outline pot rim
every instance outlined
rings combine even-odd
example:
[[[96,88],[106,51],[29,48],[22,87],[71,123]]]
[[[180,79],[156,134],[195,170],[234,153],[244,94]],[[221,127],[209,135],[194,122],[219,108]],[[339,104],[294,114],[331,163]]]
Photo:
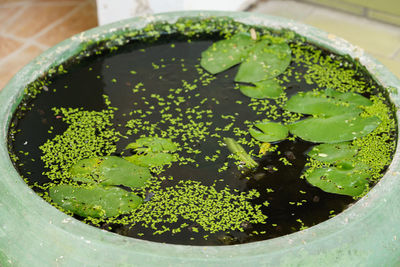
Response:
[[[336,216],[305,230],[269,240],[230,246],[196,246],[164,244],[122,236],[87,225],[61,212],[38,196],[28,187],[13,166],[8,154],[7,143],[8,126],[14,111],[23,97],[25,86],[52,67],[60,64],[82,50],[82,43],[91,40],[95,41],[105,39],[126,29],[139,29],[152,22],[165,21],[173,23],[180,17],[200,17],[221,16],[231,18],[239,22],[277,29],[290,29],[303,36],[310,42],[341,55],[347,55],[358,60],[383,87],[391,88],[389,95],[396,108],[396,120],[398,120],[400,100],[397,92],[400,88],[400,80],[381,64],[359,48],[336,36],[310,26],[287,19],[259,14],[242,12],[195,11],[165,13],[129,19],[98,27],[76,35],[60,43],[41,54],[23,68],[14,76],[0,93],[0,124],[2,135],[0,149],[0,196],[0,257],[6,262],[41,262],[37,257],[41,251],[46,251],[48,258],[66,264],[78,263],[109,265],[132,263],[140,265],[148,265],[162,261],[166,264],[183,265],[183,264],[202,265],[203,261],[218,265],[236,265],[242,262],[261,264],[285,264],[300,263],[305,260],[314,259],[315,263],[339,257],[353,261],[369,259],[370,263],[376,262],[377,252],[390,259],[384,249],[398,249],[397,238],[400,230],[387,231],[400,221],[400,215],[396,214],[400,201],[400,156],[398,143],[392,162],[383,178],[367,195]],[[377,247],[374,253],[371,245],[366,244],[372,240]],[[386,224],[381,220],[390,216]],[[22,246],[26,250],[18,253]],[[20,231],[25,231],[22,237]]]

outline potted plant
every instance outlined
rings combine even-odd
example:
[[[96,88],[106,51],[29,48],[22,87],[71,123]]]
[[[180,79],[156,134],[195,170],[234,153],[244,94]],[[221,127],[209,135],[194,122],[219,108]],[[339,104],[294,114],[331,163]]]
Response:
[[[170,34],[171,27],[192,37],[202,32],[213,33],[217,25],[211,22],[216,19],[221,27],[243,27],[248,29],[246,36],[236,35],[229,37],[235,40],[234,45],[222,43],[222,58],[230,60],[213,64],[218,45],[205,50],[201,60],[201,66],[212,74],[220,72],[219,66],[226,68],[242,62],[234,81],[242,83],[240,90],[245,96],[258,99],[260,94],[279,94],[279,85],[269,86],[273,91],[258,90],[258,83],[274,83],[274,78],[285,71],[290,61],[287,44],[275,37],[267,38],[269,49],[275,52],[280,61],[267,70],[258,74],[258,58],[257,49],[240,48],[236,51],[238,43],[245,43],[242,47],[255,47],[264,40],[255,29],[285,30],[287,39],[294,38],[292,34],[298,35],[311,44],[339,55],[346,56],[367,70],[377,84],[385,88],[391,102],[397,107],[399,80],[361,50],[336,37],[307,26],[283,19],[247,13],[191,12],[177,12],[123,21],[97,28],[83,33],[61,43],[42,54],[18,73],[2,91],[1,99],[3,135],[1,170],[1,231],[0,254],[5,265],[22,264],[28,263],[39,266],[45,263],[72,265],[80,264],[93,265],[152,265],[162,262],[173,265],[231,265],[256,264],[289,266],[293,265],[352,264],[374,265],[378,264],[393,265],[397,262],[397,231],[395,225],[400,219],[396,212],[398,204],[398,153],[394,154],[391,163],[382,179],[364,196],[353,205],[329,220],[298,232],[263,241],[222,247],[162,244],[118,235],[89,226],[55,209],[31,190],[15,169],[9,156],[7,141],[12,115],[27,93],[34,97],[38,92],[33,89],[49,90],[49,86],[35,83],[43,74],[63,73],[65,64],[72,58],[83,61],[89,51],[97,52],[116,49],[145,33],[156,39],[163,34]],[[348,115],[354,101],[365,101],[361,94],[340,92],[327,88],[322,93],[311,94],[295,94],[286,102],[285,107],[290,112],[316,115],[316,118],[307,118],[296,124],[298,117],[289,122],[290,127],[263,121],[254,124],[248,131],[267,151],[270,143],[287,138],[288,132],[305,140],[320,143],[341,143],[340,151],[352,152],[345,142],[352,140],[348,135],[364,136],[374,130],[383,119],[375,116],[359,115],[361,111],[357,110]],[[139,138],[126,146],[141,153],[125,157],[126,161],[142,166],[137,168],[110,156],[100,157],[91,154],[69,167],[74,185],[54,184],[44,196],[74,215],[86,216],[87,206],[71,208],[65,206],[65,192],[79,185],[80,190],[93,190],[93,183],[88,187],[81,187],[96,171],[96,193],[102,192],[117,184],[132,187],[139,186],[148,175],[146,155],[150,154],[166,164],[172,161],[178,146],[164,138],[154,139]],[[357,185],[341,185],[333,189],[322,180],[328,175],[330,181],[336,179],[329,173],[351,169],[351,173],[363,164],[341,165],[335,161],[328,166],[317,168],[307,178],[308,182],[328,192],[344,190],[346,195],[360,197],[367,185],[364,175],[359,177]],[[227,138],[223,141],[240,162],[251,167],[257,164],[235,140]],[[139,179],[127,184],[113,180],[115,176],[109,177],[114,165],[125,164],[124,172],[141,173]],[[351,131],[344,130],[331,134],[329,126],[339,117],[348,116],[343,121],[355,121],[362,129],[338,123],[341,128],[349,127]],[[92,208],[103,205],[95,201],[89,214],[93,218],[114,216],[113,210]],[[309,151],[309,157],[326,158],[332,148],[327,145]],[[139,202],[148,200],[129,196],[128,210],[135,208]],[[127,193],[113,187],[114,192],[121,199],[125,198]],[[57,116],[64,117],[75,112],[56,110]],[[313,105],[317,99],[319,104],[329,98],[322,108]],[[41,150],[53,149],[58,145],[54,142]],[[112,112],[112,104],[106,104],[108,112]],[[263,130],[275,128],[272,135]],[[325,126],[310,131],[316,124]],[[110,77],[109,82],[116,83],[118,79]],[[240,54],[246,49],[246,57]],[[186,17],[197,19],[179,20]],[[226,53],[224,46],[231,48]],[[136,75],[136,70],[131,70],[132,75]],[[33,90],[24,91],[27,86]],[[327,108],[334,101],[333,108]],[[108,132],[106,136],[116,137]],[[235,62],[238,53],[240,60]],[[90,118],[85,123],[90,124]]]

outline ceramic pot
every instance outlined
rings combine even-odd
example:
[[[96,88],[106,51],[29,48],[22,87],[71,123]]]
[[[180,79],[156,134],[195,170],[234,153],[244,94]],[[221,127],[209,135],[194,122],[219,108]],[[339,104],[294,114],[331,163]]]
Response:
[[[180,17],[200,17],[220,16],[229,17],[241,23],[263,26],[276,29],[290,29],[305,37],[309,42],[338,54],[347,55],[359,61],[379,84],[390,89],[389,95],[397,110],[400,100],[397,92],[400,88],[400,81],[382,65],[368,55],[361,49],[335,36],[312,27],[282,18],[249,13],[231,12],[176,12],[155,15],[150,17],[138,17],[103,26],[84,32],[62,42],[43,53],[18,72],[0,93],[0,125],[1,129],[0,158],[0,261],[2,266],[183,266],[296,266],[394,266],[400,262],[400,155],[398,148],[392,162],[383,178],[367,195],[343,212],[332,218],[311,228],[288,235],[264,241],[230,246],[193,246],[162,244],[122,236],[87,225],[63,213],[47,203],[28,187],[13,166],[8,154],[7,143],[7,133],[11,117],[24,95],[24,88],[51,68],[75,56],[85,48],[87,42],[107,39],[123,34],[128,29],[139,29],[153,21],[166,21],[173,23]],[[398,121],[399,112],[395,113]]]

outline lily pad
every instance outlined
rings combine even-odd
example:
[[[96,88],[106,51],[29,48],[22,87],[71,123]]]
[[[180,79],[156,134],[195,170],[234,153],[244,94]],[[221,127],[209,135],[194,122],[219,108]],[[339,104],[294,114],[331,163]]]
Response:
[[[249,132],[252,136],[254,138],[262,142],[272,142],[282,140],[286,138],[288,134],[288,128],[285,126],[279,123],[271,122],[261,122],[263,123],[258,123],[254,125],[257,128],[251,128],[250,127]]]
[[[97,157],[93,158],[83,159],[79,161],[72,166],[69,171],[73,178],[72,177],[73,180],[88,183],[93,182],[95,178],[96,179],[98,175],[98,171],[97,171],[99,166],[102,162],[104,158]]]
[[[323,162],[329,163],[333,163],[353,158],[358,152],[357,148],[352,146],[350,142],[342,142],[344,143],[330,144],[321,144],[313,147],[312,150],[307,153],[310,157]]]
[[[240,64],[247,55],[250,49],[255,45],[255,41],[251,39],[250,35],[246,33],[238,33],[229,39],[216,42],[203,52],[202,52],[200,65],[210,73],[215,74],[221,72],[230,68],[235,65]]]
[[[152,176],[148,168],[142,167],[132,163],[124,159],[117,157],[112,156],[108,157],[105,157],[105,159],[99,167],[99,173],[102,186],[103,185],[122,185],[135,188],[139,188],[144,186],[145,184]]]
[[[162,166],[172,162],[176,160],[174,155],[172,154],[160,152],[161,153],[157,153],[149,152],[151,153],[142,154],[138,154],[127,157],[124,159],[134,164],[145,167],[153,167]]]
[[[340,100],[353,104],[357,106],[369,106],[373,104],[372,101],[365,97],[357,93],[351,92],[341,93],[333,89],[329,88],[325,90],[326,95],[329,96],[333,97]]]
[[[143,201],[141,198],[132,193],[117,187],[106,187],[100,186],[80,187],[69,185],[59,185],[49,189],[49,195],[53,201],[64,209],[83,217],[88,217],[103,218],[115,216],[121,214],[127,213],[137,208]]]
[[[128,161],[137,165],[147,167],[151,167],[162,166],[166,164],[170,163],[176,160],[176,156],[167,152],[174,152],[177,150],[177,146],[169,139],[156,137],[145,137],[137,139],[135,142],[129,144],[125,149],[133,149],[137,154],[124,158]]]
[[[264,81],[256,82],[255,81],[254,86],[246,85],[241,84],[239,87],[241,92],[245,95],[249,97],[258,99],[269,98],[277,98],[283,93],[283,89],[277,81],[273,79],[269,79]]]
[[[307,181],[311,184],[317,187],[326,192],[339,194],[353,196],[358,196],[363,193],[366,188],[368,181],[369,174],[363,168],[359,168],[355,167],[348,169],[336,167],[328,167],[324,168],[320,168],[316,169],[306,177]]]
[[[365,118],[351,113],[346,113],[341,115],[324,118],[308,118],[289,125],[289,129],[291,133],[307,141],[326,143],[336,143],[353,140],[366,135],[373,131],[380,123],[380,119],[375,116]]]
[[[312,92],[306,93],[302,92],[292,96],[287,102],[285,107],[288,111],[306,114],[320,115],[325,116],[331,116],[338,115],[346,113],[361,113],[362,110],[353,105],[346,105],[344,103],[333,98],[328,98],[324,93],[316,94]]]
[[[273,43],[271,44],[269,40],[262,40],[255,45],[246,58],[241,64],[237,73],[235,77],[235,82],[240,82],[253,83],[273,78],[284,72],[289,65],[291,61],[291,51],[287,43],[283,42],[279,43]]]
[[[177,146],[169,139],[156,137],[144,137],[138,139],[134,142],[129,144],[126,148],[127,149],[134,149],[141,153],[152,152],[174,152],[177,150]]]
[[[81,160],[71,167],[70,172],[73,176],[72,180],[88,183],[97,182],[103,185],[122,185],[136,188],[144,186],[146,181],[152,177],[151,173],[147,168],[133,164],[121,158],[112,156],[101,158],[90,158]]]

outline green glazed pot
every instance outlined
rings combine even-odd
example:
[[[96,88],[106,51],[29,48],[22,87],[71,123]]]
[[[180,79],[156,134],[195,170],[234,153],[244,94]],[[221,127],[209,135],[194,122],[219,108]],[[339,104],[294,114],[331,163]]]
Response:
[[[274,239],[240,245],[214,247],[210,246],[193,246],[162,244],[125,237],[87,225],[59,211],[34,193],[25,183],[14,168],[8,154],[7,145],[7,131],[12,114],[24,96],[24,87],[51,68],[78,54],[83,48],[83,44],[90,40],[103,40],[119,34],[125,29],[140,29],[150,22],[162,20],[172,23],[181,17],[189,16],[194,17],[225,16],[246,24],[265,26],[277,29],[288,28],[303,36],[310,42],[339,54],[348,55],[360,62],[383,87],[390,88],[389,95],[397,110],[400,104],[400,99],[397,92],[400,88],[400,81],[383,66],[360,49],[333,35],[305,25],[286,19],[250,13],[228,12],[198,12],[169,13],[130,19],[96,28],[77,35],[53,47],[45,52],[19,71],[0,93],[0,124],[1,130],[0,159],[0,266],[175,266],[267,266],[399,266],[400,259],[400,154],[398,149],[386,174],[376,186],[363,198],[335,217],[308,229]],[[395,114],[398,120],[399,112]]]

